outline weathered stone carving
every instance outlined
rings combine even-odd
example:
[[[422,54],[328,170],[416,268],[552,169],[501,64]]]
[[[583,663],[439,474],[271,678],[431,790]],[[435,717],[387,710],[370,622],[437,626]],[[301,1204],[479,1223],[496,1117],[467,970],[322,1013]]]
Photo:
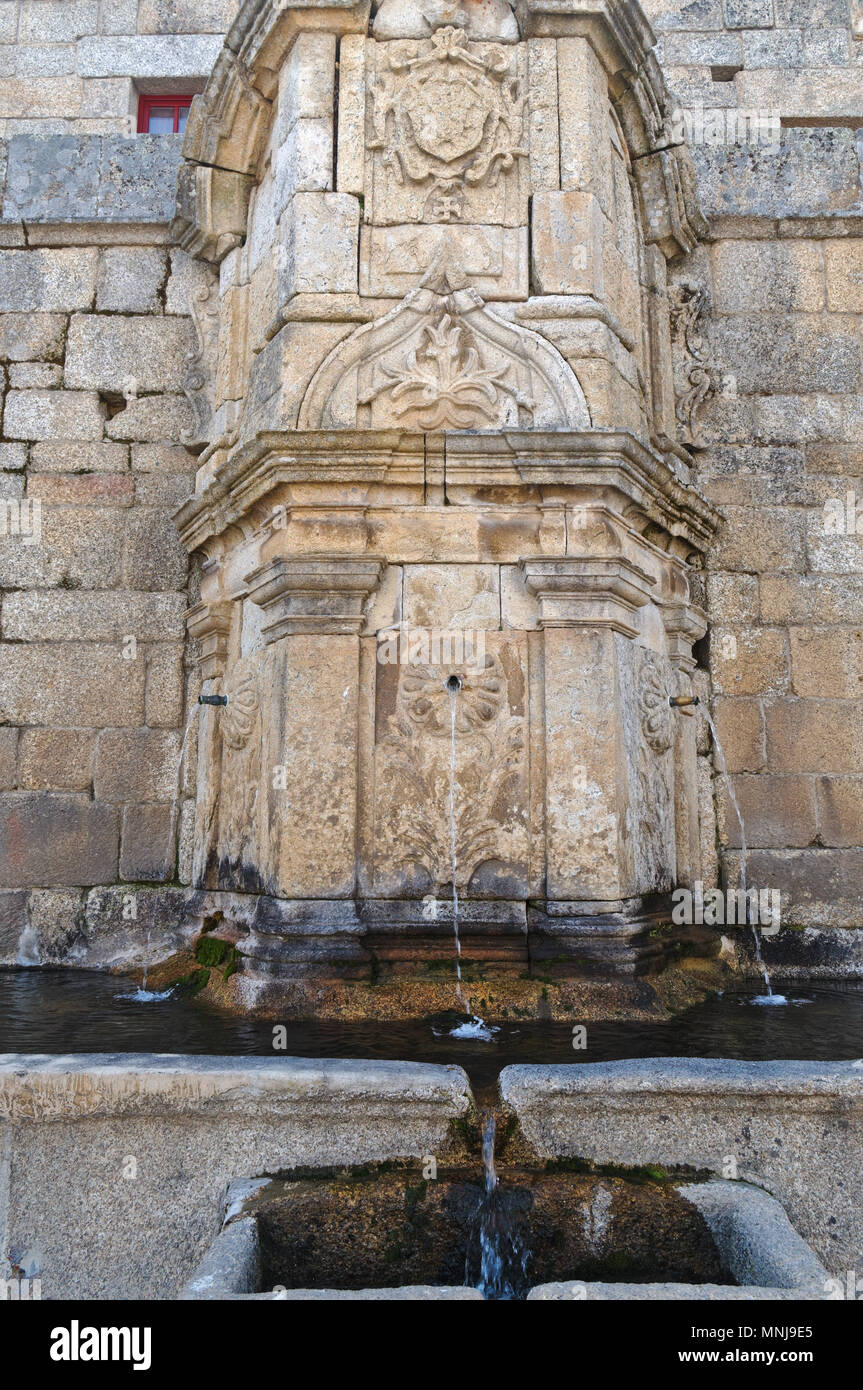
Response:
[[[658,754],[666,753],[674,741],[673,713],[670,705],[666,679],[658,661],[652,653],[644,649],[639,674],[639,707],[642,734],[648,746]]]
[[[464,31],[448,25],[435,31],[414,57],[401,57],[399,46],[388,54],[388,67],[373,88],[372,134],[367,148],[382,151],[382,163],[400,183],[408,181],[429,187],[423,203],[413,210],[417,220],[449,222],[471,220],[467,189],[485,184],[494,186],[501,174],[527,153],[523,140],[525,98],[519,93],[518,80],[510,77],[510,55],[497,46],[483,53],[469,47]]]
[[[226,745],[234,749],[240,749],[245,746],[251,736],[260,702],[257,680],[254,672],[241,673],[238,669],[229,683],[226,691],[228,703],[223,712],[221,722],[221,734]]]
[[[454,709],[446,683],[449,666],[406,667],[400,677],[395,714],[389,717],[377,751],[378,808],[376,843],[376,876],[382,889],[392,891],[408,885],[393,881],[392,869],[400,870],[416,886],[439,889],[452,882],[454,855],[457,887],[465,891],[479,867],[491,860],[501,864],[513,875],[523,872],[526,848],[525,726],[524,711],[513,698],[513,686],[521,685],[519,652],[512,643],[498,655],[489,653],[482,670],[460,670],[461,685]],[[453,825],[449,816],[451,771],[453,776]],[[455,744],[455,768],[450,767]]]
[[[348,428],[360,424],[376,428],[397,424],[415,428],[490,429],[521,425],[550,428],[586,426],[590,421],[583,393],[573,371],[547,340],[519,325],[510,324],[494,315],[472,289],[450,292],[445,276],[439,292],[423,287],[408,294],[400,306],[372,324],[361,327],[329,355],[310,384],[300,412],[300,428]]]
[[[682,360],[679,364],[679,386],[676,403],[676,417],[685,432],[685,442],[696,443],[699,433],[697,416],[701,407],[716,394],[717,374],[715,367],[705,356],[706,342],[700,326],[708,307],[706,290],[689,283],[682,283],[672,290],[670,311],[672,335]]]
[[[196,288],[190,298],[190,307],[197,340],[196,348],[189,354],[187,371],[182,382],[182,388],[192,408],[194,420],[192,425],[181,433],[182,442],[189,445],[200,445],[208,442],[212,413],[219,330],[219,298],[217,285],[206,284]]]

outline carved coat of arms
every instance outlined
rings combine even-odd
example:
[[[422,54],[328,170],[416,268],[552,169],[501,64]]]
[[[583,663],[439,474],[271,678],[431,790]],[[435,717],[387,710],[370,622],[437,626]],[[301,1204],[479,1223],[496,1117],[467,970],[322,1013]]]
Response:
[[[427,215],[438,221],[460,220],[464,212],[463,190],[482,185],[494,187],[503,171],[509,170],[526,151],[522,144],[525,101],[510,73],[510,55],[497,45],[478,53],[469,46],[463,30],[447,27],[440,29],[410,57],[391,52],[386,69],[373,89],[372,131],[367,148],[381,152],[383,167],[390,169],[398,183],[429,184]]]

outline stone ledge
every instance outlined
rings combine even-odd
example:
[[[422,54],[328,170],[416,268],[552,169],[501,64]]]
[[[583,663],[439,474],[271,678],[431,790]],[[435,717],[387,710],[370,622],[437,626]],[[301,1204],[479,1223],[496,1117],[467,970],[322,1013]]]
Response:
[[[213,1056],[186,1056],[174,1059],[141,1054],[118,1057],[105,1054],[59,1056],[0,1054],[0,1117],[14,1121],[46,1121],[91,1118],[170,1115],[174,1119],[192,1119],[207,1115],[256,1118],[290,1116],[296,1121],[327,1117],[332,1125],[353,1127],[384,1120],[439,1119],[443,1123],[464,1113],[470,1105],[469,1083],[462,1068],[405,1062],[376,1062],[275,1058],[238,1059]]]
[[[4,144],[8,156],[2,202],[2,223],[110,223],[169,224],[175,214],[177,170],[181,159],[182,136],[49,135],[16,135]]]

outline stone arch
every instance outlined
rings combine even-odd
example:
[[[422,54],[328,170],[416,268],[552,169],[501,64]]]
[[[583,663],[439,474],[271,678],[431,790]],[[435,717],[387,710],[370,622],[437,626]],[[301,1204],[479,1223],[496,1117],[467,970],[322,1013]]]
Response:
[[[433,289],[426,284],[409,293],[397,308],[356,330],[330,353],[311,380],[300,409],[299,429],[383,428],[401,425],[414,429],[496,430],[518,426],[545,429],[590,429],[590,417],[584,393],[573,370],[558,351],[541,335],[495,315],[472,288],[452,289],[446,280]]]

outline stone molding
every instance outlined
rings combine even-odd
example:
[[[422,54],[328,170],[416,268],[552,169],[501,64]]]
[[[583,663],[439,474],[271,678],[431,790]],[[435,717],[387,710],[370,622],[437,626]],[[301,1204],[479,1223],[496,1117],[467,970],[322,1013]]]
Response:
[[[540,628],[588,626],[608,627],[630,638],[636,636],[638,629],[632,620],[635,613],[649,601],[652,579],[639,567],[622,556],[610,557],[587,556],[548,560],[525,560],[521,567],[528,588],[539,600],[539,624]]]
[[[264,609],[268,620],[262,630],[267,644],[295,634],[358,635],[363,625],[365,602],[377,587],[384,565],[383,560],[329,556],[319,558],[275,559],[246,576],[250,599]]]
[[[623,431],[520,430],[442,434],[396,430],[347,430],[261,433],[252,443],[237,448],[216,471],[205,491],[189,499],[174,516],[180,535],[190,552],[205,547],[233,528],[245,529],[250,517],[260,526],[267,516],[267,502],[282,488],[315,483],[322,507],[344,507],[344,488],[349,485],[359,507],[404,505],[407,496],[423,502],[426,458],[439,454],[445,458],[447,497],[456,505],[495,505],[497,500],[511,505],[520,498],[533,503],[546,491],[552,501],[565,506],[568,493],[579,500],[584,489],[603,488],[634,504],[650,521],[666,530],[683,557],[693,550],[704,551],[719,523],[719,515],[696,488],[681,480],[679,460],[661,455]]]
[[[199,666],[202,678],[206,680],[220,677],[224,674],[231,624],[232,604],[228,599],[214,602],[200,602],[185,613],[189,635],[198,642],[200,647]]]

